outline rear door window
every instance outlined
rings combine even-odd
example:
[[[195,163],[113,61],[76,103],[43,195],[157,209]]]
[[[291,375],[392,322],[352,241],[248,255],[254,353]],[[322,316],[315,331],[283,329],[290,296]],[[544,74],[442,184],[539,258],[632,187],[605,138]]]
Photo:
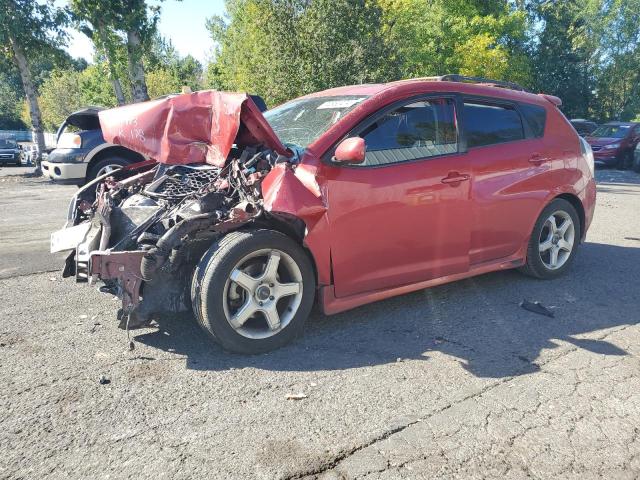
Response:
[[[367,149],[364,166],[376,166],[413,160],[454,153],[458,152],[458,138],[455,117],[455,107],[452,99],[430,99],[405,105],[383,115],[359,134],[365,139]]]
[[[509,106],[480,103],[464,102],[464,127],[466,134],[468,148],[472,148],[521,140],[525,138],[522,121],[518,112],[513,108]]]
[[[538,105],[526,104],[520,104],[519,109],[527,122],[532,133],[535,138],[543,137],[546,121],[546,109]],[[583,128],[589,129],[586,123]]]

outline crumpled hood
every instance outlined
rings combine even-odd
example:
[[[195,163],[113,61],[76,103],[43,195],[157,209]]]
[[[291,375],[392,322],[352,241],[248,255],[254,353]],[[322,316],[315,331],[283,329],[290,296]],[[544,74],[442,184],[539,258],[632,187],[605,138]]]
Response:
[[[177,95],[102,111],[98,114],[105,141],[121,145],[165,164],[175,164],[208,163],[219,167],[223,166],[234,143],[240,146],[261,146],[287,156],[293,155],[280,141],[254,102],[248,95],[207,90],[186,94]]]
[[[612,137],[592,137],[588,136],[584,139],[592,146],[602,146],[607,145],[613,143],[618,143],[624,139]]]

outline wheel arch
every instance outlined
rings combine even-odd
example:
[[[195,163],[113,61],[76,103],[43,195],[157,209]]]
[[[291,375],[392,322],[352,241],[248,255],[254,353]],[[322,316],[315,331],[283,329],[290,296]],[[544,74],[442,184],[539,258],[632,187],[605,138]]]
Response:
[[[98,162],[111,156],[118,156],[129,160],[133,163],[144,161],[145,157],[124,147],[110,144],[102,144],[90,152],[87,156],[85,160],[87,163],[86,178],[88,178],[92,168]]]
[[[310,260],[313,269],[317,284],[319,286],[320,278],[318,270],[317,260],[311,248],[305,242],[305,238],[307,230],[307,224],[300,218],[290,214],[279,212],[269,212],[264,218],[260,219],[253,224],[251,228],[262,228],[277,231],[291,238],[302,247]]]
[[[581,200],[575,195],[571,193],[563,193],[551,199],[551,201],[559,198],[568,201],[575,209],[578,214],[579,219],[580,223],[580,229],[581,241],[584,240],[585,234],[585,225],[586,223],[585,210]]]

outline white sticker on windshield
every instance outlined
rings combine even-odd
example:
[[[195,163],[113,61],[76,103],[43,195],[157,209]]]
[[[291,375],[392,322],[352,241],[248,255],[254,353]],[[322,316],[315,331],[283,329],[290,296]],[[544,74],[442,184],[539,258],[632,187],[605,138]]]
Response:
[[[362,101],[364,98],[357,98],[359,99],[343,100],[339,100],[327,101],[318,106],[317,109],[339,109],[348,108]]]

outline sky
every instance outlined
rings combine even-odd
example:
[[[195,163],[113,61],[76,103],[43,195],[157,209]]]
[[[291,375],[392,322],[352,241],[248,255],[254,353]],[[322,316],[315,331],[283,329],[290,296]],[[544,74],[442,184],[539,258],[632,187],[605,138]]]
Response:
[[[220,15],[224,14],[224,0],[168,0],[161,2],[150,0],[149,4],[161,4],[161,14],[158,29],[165,38],[170,39],[177,50],[182,56],[190,54],[203,63],[208,60],[213,45],[205,26],[206,19],[216,14]],[[70,30],[70,37],[67,49],[73,57],[81,57],[91,62],[93,55],[93,47],[91,41],[84,35],[74,30]]]

